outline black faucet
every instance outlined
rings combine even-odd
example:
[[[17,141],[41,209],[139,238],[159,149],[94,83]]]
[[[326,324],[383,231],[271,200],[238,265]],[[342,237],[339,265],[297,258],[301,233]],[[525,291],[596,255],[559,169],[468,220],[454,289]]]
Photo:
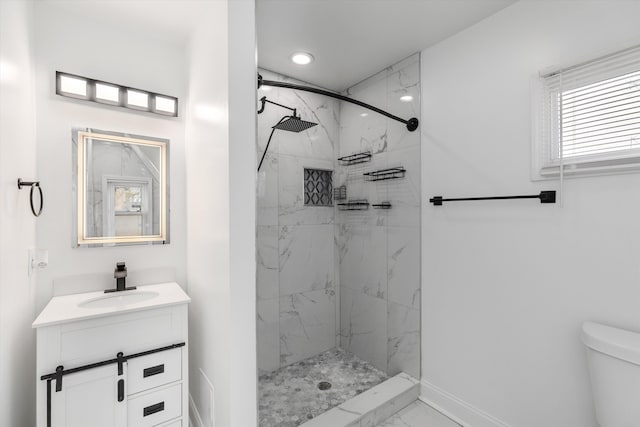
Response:
[[[116,289],[108,289],[104,291],[106,293],[123,291],[130,290],[135,290],[137,287],[126,287],[125,282],[127,274],[127,270],[125,262],[118,262],[114,271],[114,277],[116,280]]]

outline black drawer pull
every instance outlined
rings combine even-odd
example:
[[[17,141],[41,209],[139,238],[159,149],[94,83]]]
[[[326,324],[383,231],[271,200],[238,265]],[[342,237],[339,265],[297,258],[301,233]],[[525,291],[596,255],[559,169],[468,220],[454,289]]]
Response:
[[[145,417],[164,410],[164,401],[159,403],[143,408],[143,417]]]
[[[124,399],[124,380],[122,379],[121,378],[118,382],[118,402],[122,402]]]
[[[143,370],[143,378],[159,374],[164,373],[164,364],[163,364],[155,366],[151,367],[150,367]]]

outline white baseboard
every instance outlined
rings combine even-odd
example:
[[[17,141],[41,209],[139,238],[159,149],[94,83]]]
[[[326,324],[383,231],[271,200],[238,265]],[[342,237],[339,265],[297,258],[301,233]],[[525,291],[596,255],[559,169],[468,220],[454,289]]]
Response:
[[[190,414],[189,421],[190,427],[204,427],[204,423],[203,423],[201,418],[194,401],[191,395],[189,395],[189,406]]]
[[[431,406],[451,419],[464,427],[511,427],[510,425],[492,416],[457,397],[443,390],[423,379],[421,382],[421,391],[419,399]]]

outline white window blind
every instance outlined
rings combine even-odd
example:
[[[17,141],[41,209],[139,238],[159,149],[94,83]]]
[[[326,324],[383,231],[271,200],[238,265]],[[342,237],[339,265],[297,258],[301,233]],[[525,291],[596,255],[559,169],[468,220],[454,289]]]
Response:
[[[562,164],[565,173],[573,174],[583,172],[605,172],[618,169],[640,168],[640,45],[562,70],[544,75],[539,79],[537,103],[538,119],[534,125],[537,135],[535,139],[538,171],[540,176],[557,175]]]

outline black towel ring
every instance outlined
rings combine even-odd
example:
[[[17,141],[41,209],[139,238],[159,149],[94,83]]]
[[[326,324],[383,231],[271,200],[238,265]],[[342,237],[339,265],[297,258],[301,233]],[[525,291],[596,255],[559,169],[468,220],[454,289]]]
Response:
[[[39,182],[29,182],[23,181],[19,177],[17,182],[19,190],[24,186],[30,186],[30,207],[32,212],[35,217],[39,217],[41,215],[43,208],[43,193]],[[34,204],[34,191],[37,187],[40,199],[40,205],[38,210],[36,211]]]

